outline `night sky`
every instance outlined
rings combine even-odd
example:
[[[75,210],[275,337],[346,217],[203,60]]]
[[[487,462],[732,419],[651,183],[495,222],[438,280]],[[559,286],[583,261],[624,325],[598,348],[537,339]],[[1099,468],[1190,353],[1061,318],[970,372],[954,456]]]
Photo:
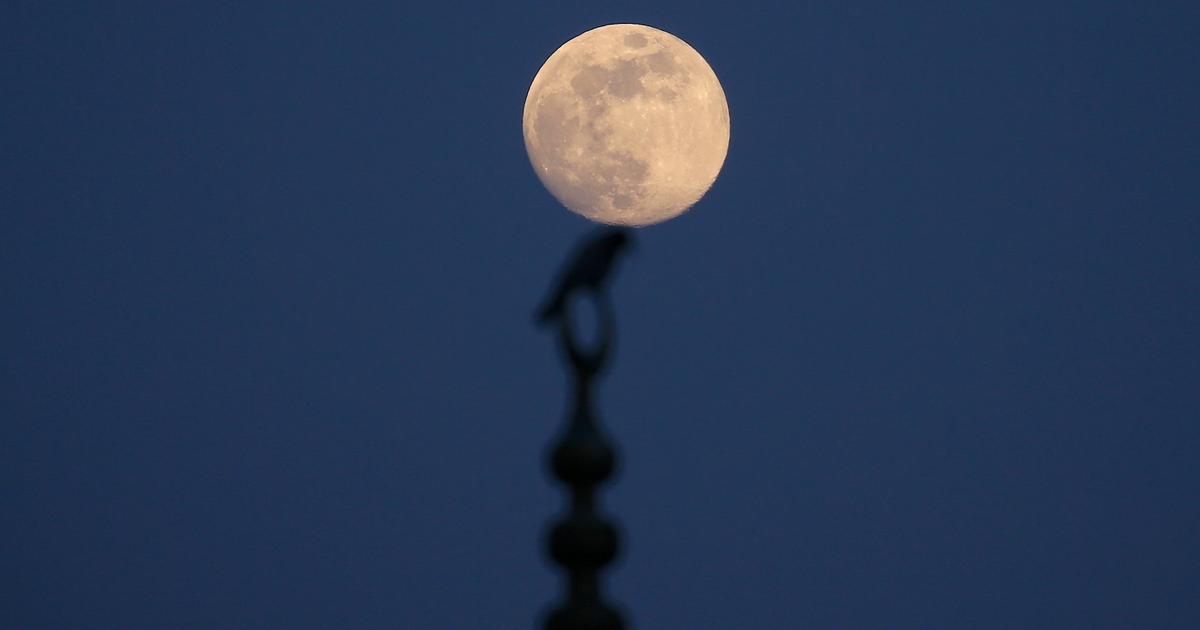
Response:
[[[638,628],[1100,628],[1200,628],[1200,4],[1168,2],[731,2],[483,3],[7,2],[0,14],[0,584],[3,629],[154,628],[530,628],[560,588],[539,536],[562,502],[541,461],[567,410],[567,383],[553,337],[531,326],[532,313],[569,249],[594,226],[559,207],[530,169],[520,133],[525,93],[542,62],[568,38],[608,22],[646,23],[678,35],[705,56],[723,83],[733,124],[729,156],[713,190],[683,217],[638,231],[639,250],[621,264],[613,294],[620,321],[618,356],[599,389],[599,414],[623,451],[622,470],[603,500],[624,526],[625,554],[608,575],[612,594]]]

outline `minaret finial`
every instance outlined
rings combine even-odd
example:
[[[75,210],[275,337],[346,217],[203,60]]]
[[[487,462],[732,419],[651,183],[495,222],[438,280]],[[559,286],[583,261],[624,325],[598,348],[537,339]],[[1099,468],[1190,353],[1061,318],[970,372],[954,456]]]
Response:
[[[611,477],[617,461],[616,450],[600,429],[592,407],[592,385],[610,358],[615,339],[615,318],[605,288],[609,269],[615,250],[623,248],[628,237],[624,232],[612,232],[594,239],[582,248],[542,311],[541,322],[555,321],[559,327],[560,342],[573,374],[573,402],[567,425],[549,452],[548,461],[552,475],[568,487],[569,501],[564,515],[553,522],[547,535],[547,550],[552,560],[563,568],[567,581],[564,598],[547,614],[544,630],[624,630],[625,624],[619,611],[605,600],[600,579],[600,572],[617,557],[619,550],[619,533],[616,525],[599,510],[596,488]],[[572,292],[588,288],[593,294],[598,312],[598,337],[592,348],[583,347],[573,333],[570,313]],[[604,267],[599,274],[580,273],[591,271],[594,266]],[[598,258],[602,265],[591,265],[588,257]]]

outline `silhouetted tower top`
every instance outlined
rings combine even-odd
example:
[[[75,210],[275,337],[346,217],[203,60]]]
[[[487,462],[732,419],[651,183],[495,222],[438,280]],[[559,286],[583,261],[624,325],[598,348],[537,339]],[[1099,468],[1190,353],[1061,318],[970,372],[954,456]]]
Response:
[[[547,536],[547,550],[552,560],[564,569],[567,580],[564,598],[545,616],[545,630],[624,630],[625,624],[622,614],[604,598],[600,572],[618,556],[620,539],[617,526],[599,510],[596,489],[611,477],[617,464],[616,450],[601,430],[592,409],[591,385],[604,368],[612,350],[615,333],[615,321],[606,290],[615,257],[631,244],[631,236],[626,230],[612,229],[594,237],[578,249],[538,313],[537,320],[540,325],[558,324],[560,342],[573,375],[573,402],[567,424],[547,456],[552,475],[568,487],[569,503],[565,515],[553,522]],[[593,348],[584,348],[573,335],[570,314],[571,296],[578,291],[592,292],[598,311],[599,336]]]

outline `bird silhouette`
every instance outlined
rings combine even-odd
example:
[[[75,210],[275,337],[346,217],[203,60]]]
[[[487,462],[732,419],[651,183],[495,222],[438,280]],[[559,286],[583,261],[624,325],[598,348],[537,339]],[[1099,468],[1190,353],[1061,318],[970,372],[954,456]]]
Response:
[[[633,244],[632,234],[628,230],[620,228],[610,228],[596,235],[578,247],[569,265],[565,266],[555,286],[537,313],[536,322],[540,325],[547,325],[561,316],[566,302],[572,292],[578,289],[589,289],[595,292],[603,289],[609,277],[617,255]]]

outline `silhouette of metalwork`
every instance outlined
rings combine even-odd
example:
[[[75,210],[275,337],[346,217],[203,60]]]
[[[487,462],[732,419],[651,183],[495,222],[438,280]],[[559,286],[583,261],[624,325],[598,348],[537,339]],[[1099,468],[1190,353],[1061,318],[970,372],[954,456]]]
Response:
[[[573,402],[567,425],[549,451],[548,462],[553,476],[566,485],[569,493],[569,508],[563,516],[552,522],[546,537],[547,550],[552,560],[563,568],[567,580],[565,597],[550,610],[543,623],[546,630],[621,630],[626,627],[621,613],[605,599],[600,578],[601,571],[617,557],[619,550],[619,533],[615,523],[601,512],[596,495],[597,488],[612,476],[617,462],[615,447],[600,428],[592,407],[592,386],[611,357],[615,336],[615,318],[607,290],[614,260],[632,241],[626,230],[609,230],[589,240],[576,253],[538,314],[538,322],[544,326],[557,322],[560,342],[573,376]],[[598,312],[598,337],[589,349],[576,337],[571,318],[571,299],[576,293],[587,290],[592,296]]]

